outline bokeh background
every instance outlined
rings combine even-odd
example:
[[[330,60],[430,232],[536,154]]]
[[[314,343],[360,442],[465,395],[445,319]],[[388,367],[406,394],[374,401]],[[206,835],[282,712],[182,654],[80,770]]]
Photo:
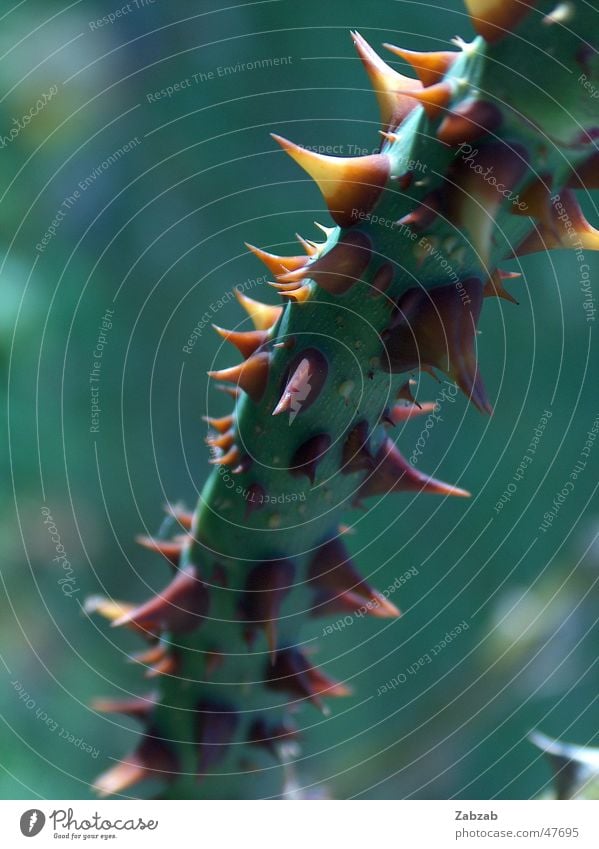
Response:
[[[92,697],[145,689],[140,672],[126,660],[139,643],[83,612],[85,597],[99,593],[126,599],[143,599],[143,582],[161,584],[164,568],[135,546],[134,534],[157,529],[165,501],[193,504],[208,472],[202,413],[225,414],[229,404],[206,385],[211,363],[230,364],[208,324],[189,355],[182,348],[207,309],[220,326],[234,326],[240,313],[229,295],[235,285],[254,286],[250,294],[276,303],[276,295],[260,280],[264,270],[244,248],[244,240],[282,252],[293,245],[295,231],[316,239],[314,219],[329,223],[318,191],[268,137],[271,129],[304,144],[377,146],[378,112],[348,33],[355,27],[376,47],[386,40],[414,49],[441,49],[457,34],[473,35],[461,2],[296,2],[275,0],[228,5],[204,2],[63,2],[11,0],[0,9],[0,283],[0,350],[8,441],[2,456],[0,684],[0,795],[4,797],[90,798],[94,775],[133,746],[135,722],[112,722],[89,708]],[[302,779],[336,798],[528,798],[544,791],[551,771],[526,736],[534,728],[575,743],[596,744],[598,724],[597,618],[599,445],[547,531],[538,529],[575,465],[598,414],[596,330],[586,319],[574,255],[563,253],[525,258],[522,279],[510,285],[520,306],[487,300],[480,328],[481,369],[497,412],[484,419],[460,397],[445,404],[419,465],[476,493],[471,501],[397,497],[347,519],[359,523],[348,543],[377,574],[382,588],[410,569],[416,571],[395,596],[405,615],[391,625],[365,618],[322,639],[319,657],[336,677],[349,678],[356,692],[325,720],[307,710]],[[552,412],[530,466],[500,511],[494,507],[511,484],[545,410]],[[97,431],[92,432],[90,379],[99,338],[102,344]],[[57,91],[25,127],[16,122],[54,85]],[[405,428],[400,445],[408,455],[422,429],[418,420]],[[269,58],[286,59],[269,67],[221,72],[217,69]],[[431,650],[464,620],[468,625],[428,663]],[[56,558],[48,518],[50,514],[70,568]],[[435,400],[441,388],[424,376],[418,397]],[[594,296],[599,298],[598,262],[590,258]],[[190,78],[169,97],[155,92]],[[598,221],[591,198],[584,199],[590,219]],[[378,694],[392,678],[405,682]],[[112,326],[99,336],[108,309]],[[122,9],[113,23],[97,21]],[[322,634],[322,621],[306,633]]]

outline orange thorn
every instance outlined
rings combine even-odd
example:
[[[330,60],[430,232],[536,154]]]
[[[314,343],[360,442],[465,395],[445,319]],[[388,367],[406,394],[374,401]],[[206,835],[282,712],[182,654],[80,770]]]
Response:
[[[451,51],[421,52],[407,50],[385,42],[384,47],[410,64],[424,86],[430,86],[440,82],[451,67],[460,53]]]
[[[417,90],[422,87],[420,82],[397,72],[384,62],[360,34],[352,31],[352,39],[372,85],[379,105],[384,130],[391,126],[397,127],[401,122],[415,107],[413,100],[407,98],[403,92],[409,90]]]
[[[355,209],[369,209],[373,206],[388,178],[390,167],[387,154],[375,154],[358,157],[338,157],[319,154],[299,146],[288,140],[275,134],[270,134],[280,145],[309,175],[317,183],[332,216],[336,223],[342,226],[349,226],[355,222]]]
[[[263,304],[250,298],[242,293],[240,289],[235,289],[235,293],[238,301],[248,314],[257,330],[267,330],[274,326],[278,320],[282,312],[282,307]]]

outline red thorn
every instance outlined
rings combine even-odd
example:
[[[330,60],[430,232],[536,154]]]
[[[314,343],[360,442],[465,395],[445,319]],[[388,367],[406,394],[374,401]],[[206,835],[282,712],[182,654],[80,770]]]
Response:
[[[393,618],[400,615],[398,608],[394,605],[381,593],[369,586],[356,569],[342,541],[338,538],[333,538],[319,547],[309,565],[308,577],[316,589],[314,607],[317,613],[321,605],[327,606],[339,601],[341,606],[355,611],[364,607],[367,614],[382,618]]]
[[[299,735],[297,729],[283,721],[279,723],[275,722],[270,722],[262,717],[251,723],[248,733],[247,742],[251,745],[255,745],[265,748],[277,758],[279,747],[283,744],[298,739]]]
[[[131,610],[115,622],[113,626],[133,624],[152,633],[167,631],[178,633],[185,633],[198,627],[208,612],[209,602],[209,594],[204,584],[198,579],[196,567],[190,565],[177,572],[173,580],[162,592],[145,603]]]
[[[217,333],[226,341],[234,345],[246,360],[270,339],[270,331],[265,330],[243,331],[240,332],[227,330],[213,324],[212,326]]]
[[[291,466],[288,473],[296,477],[303,476],[307,476],[311,484],[314,484],[317,467],[330,447],[332,441],[330,436],[326,434],[318,434],[308,439],[298,448],[293,457]]]
[[[283,282],[296,283],[309,279],[313,280],[322,288],[331,294],[340,295],[349,290],[362,276],[369,264],[372,255],[370,240],[366,234],[360,231],[351,231],[343,236],[328,252],[300,270],[279,276],[279,280]],[[352,223],[358,221],[357,216]]]
[[[365,497],[383,495],[393,492],[414,491],[420,491],[433,494],[469,497],[470,493],[464,490],[433,478],[417,470],[409,464],[397,449],[391,440],[386,439],[382,444],[376,455],[372,459],[372,469],[362,484],[358,493],[358,500]]]
[[[411,404],[407,404],[395,405],[391,410],[390,416],[394,425],[403,422],[408,421],[418,416],[427,415],[434,411],[437,406],[436,402],[426,402],[421,405]]]
[[[252,568],[248,575],[241,604],[241,612],[244,618],[251,623],[247,635],[251,642],[256,627],[261,627],[265,629],[272,663],[276,658],[276,621],[279,617],[282,602],[292,587],[295,574],[295,567],[291,560],[283,559],[263,562]]]
[[[191,531],[193,523],[194,514],[177,505],[169,505],[165,505],[165,511],[173,517],[181,526],[185,531]]]
[[[166,743],[148,734],[142,740],[134,752],[98,777],[94,783],[93,789],[102,797],[118,794],[138,783],[145,778],[156,777],[160,778],[171,777],[178,772],[178,762],[176,756]]]
[[[268,379],[268,375],[270,360],[270,354],[266,352],[258,352],[245,361],[234,367],[217,371],[209,371],[207,375],[218,380],[237,383],[240,388],[247,393],[256,404],[260,401],[264,393]]]
[[[437,368],[453,379],[479,410],[490,413],[492,409],[488,401],[482,381],[478,373],[475,349],[476,328],[482,305],[483,291],[481,282],[474,277],[461,282],[460,288],[454,285],[441,286],[428,291],[418,288],[409,289],[400,299],[397,306],[397,313],[386,333],[385,343],[392,373],[397,373],[427,366]]]
[[[227,703],[205,700],[196,705],[195,711],[197,716],[195,733],[198,749],[198,777],[200,781],[205,774],[211,771],[226,755],[229,747],[233,741],[240,721],[240,716],[233,706]]]
[[[442,142],[451,146],[455,146],[476,141],[483,136],[489,133],[495,133],[502,123],[502,113],[496,105],[488,101],[472,98],[468,98],[451,109],[440,125],[437,131],[437,138]]]
[[[336,697],[349,695],[351,691],[344,685],[331,679],[318,669],[312,666],[302,652],[294,648],[287,648],[279,652],[275,662],[266,673],[267,686],[274,690],[286,692],[301,699],[307,699],[325,713],[325,709],[320,698],[321,695]]]
[[[171,540],[162,540],[140,535],[136,537],[136,542],[143,547],[147,549],[163,556],[175,566],[179,563],[181,556],[190,538],[190,535],[185,534]]]
[[[158,692],[152,692],[144,696],[127,699],[116,699],[98,698],[93,700],[91,704],[92,709],[100,713],[111,714],[119,714],[128,716],[138,719],[147,719],[152,712],[158,700]]]
[[[408,226],[416,232],[420,232],[431,227],[438,215],[440,208],[440,198],[437,191],[428,194],[422,201],[417,208],[401,218],[398,223],[403,226]]]

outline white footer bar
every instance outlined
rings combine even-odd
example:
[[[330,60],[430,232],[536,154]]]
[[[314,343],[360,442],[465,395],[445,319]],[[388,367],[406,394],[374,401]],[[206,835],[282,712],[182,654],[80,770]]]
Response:
[[[11,848],[21,846],[37,847],[65,845],[69,842],[84,845],[112,845],[120,847],[162,847],[166,849],[200,849],[205,846],[250,849],[320,849],[324,847],[342,847],[348,849],[376,849],[468,847],[475,849],[500,845],[514,849],[540,847],[599,849],[599,802],[502,801],[498,802],[464,801],[306,801],[295,802],[267,801],[56,801],[26,800],[22,801],[0,801],[0,845]]]

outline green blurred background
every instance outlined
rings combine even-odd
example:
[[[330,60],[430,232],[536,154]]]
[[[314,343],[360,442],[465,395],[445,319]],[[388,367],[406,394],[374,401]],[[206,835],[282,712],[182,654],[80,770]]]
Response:
[[[455,34],[473,35],[460,2],[255,2],[219,10],[214,2],[134,2],[113,22],[97,22],[120,7],[109,2],[28,0],[0,11],[0,100],[1,348],[9,439],[3,458],[1,666],[0,795],[4,797],[90,798],[89,782],[108,762],[133,747],[135,722],[114,722],[88,708],[91,698],[148,689],[126,655],[140,646],[132,635],[117,633],[83,612],[84,598],[98,592],[125,599],[143,599],[143,581],[159,587],[166,577],[160,564],[137,548],[133,536],[157,529],[165,501],[193,504],[209,470],[201,415],[227,413],[228,401],[207,387],[206,369],[231,363],[207,325],[190,355],[181,349],[207,309],[222,327],[238,323],[239,307],[216,302],[234,287],[263,275],[263,269],[243,247],[243,240],[283,253],[293,245],[295,231],[316,239],[314,219],[329,223],[318,191],[267,136],[272,129],[304,144],[377,146],[378,111],[348,34],[355,27],[376,47],[386,40],[414,49],[442,49]],[[597,344],[583,309],[574,254],[526,257],[521,280],[510,285],[521,305],[487,301],[480,329],[481,369],[497,412],[485,420],[460,397],[444,407],[418,466],[475,492],[472,501],[390,497],[366,514],[347,517],[358,525],[348,543],[382,589],[414,566],[417,572],[394,596],[405,616],[393,624],[363,619],[322,639],[319,657],[336,677],[351,679],[356,696],[336,704],[328,720],[306,709],[302,781],[324,787],[334,798],[526,798],[541,792],[549,779],[549,767],[525,737],[532,728],[579,743],[597,744],[597,543],[599,445],[546,533],[538,528],[574,467],[597,415]],[[99,432],[91,432],[90,374],[105,310],[114,310],[99,369]],[[531,465],[500,512],[493,508],[511,483],[545,409],[552,412]],[[43,507],[50,512],[71,567],[69,584],[44,520]],[[57,94],[10,139],[10,128],[55,84]],[[218,68],[275,57],[288,59],[271,67],[219,74]],[[408,457],[423,427],[419,420],[406,427],[399,444]],[[428,663],[425,656],[464,619],[469,625]],[[425,376],[418,397],[435,399],[440,388]],[[274,292],[259,282],[249,294],[276,303]],[[62,209],[56,232],[41,249],[36,249]],[[396,676],[405,682],[378,696],[383,685]],[[155,92],[190,79],[169,97]],[[309,624],[307,635],[322,634],[323,622]],[[598,263],[591,259],[595,292]]]

